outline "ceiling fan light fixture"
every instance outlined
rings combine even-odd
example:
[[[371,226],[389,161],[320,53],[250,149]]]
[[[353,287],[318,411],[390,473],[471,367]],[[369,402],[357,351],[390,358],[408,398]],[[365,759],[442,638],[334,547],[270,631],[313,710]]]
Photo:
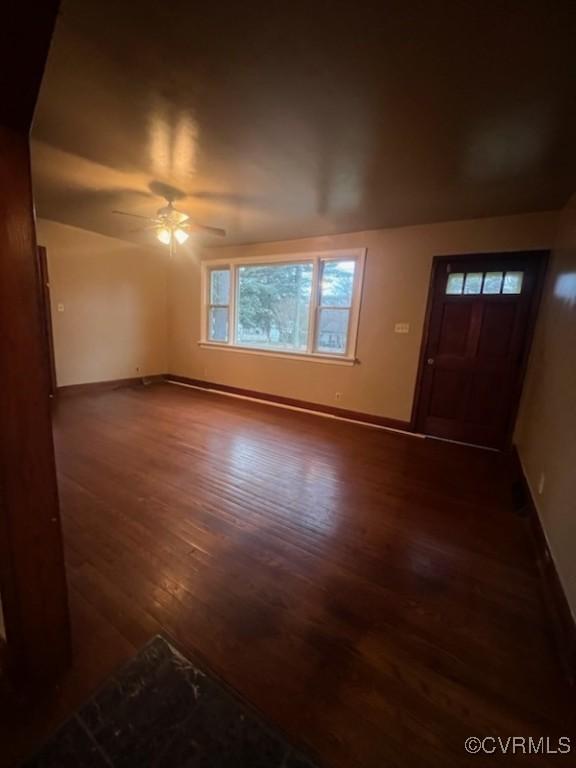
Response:
[[[171,253],[175,243],[184,244],[190,236],[190,229],[195,233],[199,231],[212,235],[226,236],[225,229],[199,224],[191,220],[189,215],[175,209],[169,200],[167,205],[159,209],[155,217],[146,216],[118,210],[114,210],[113,213],[135,218],[149,222],[146,229],[153,230],[156,237],[162,244],[170,246]]]
[[[157,239],[164,244],[169,245],[171,241],[172,234],[170,229],[166,227],[161,227],[163,228],[158,229],[156,233]]]
[[[176,239],[179,244],[183,244],[187,240],[189,236],[187,232],[180,228],[178,228],[174,230],[174,235]]]

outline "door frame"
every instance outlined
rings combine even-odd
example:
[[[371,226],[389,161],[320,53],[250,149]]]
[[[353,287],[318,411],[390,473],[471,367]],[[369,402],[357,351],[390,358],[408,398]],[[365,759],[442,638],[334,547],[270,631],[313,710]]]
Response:
[[[410,424],[411,431],[417,432],[422,420],[423,392],[423,384],[425,369],[426,351],[428,346],[430,330],[430,322],[434,300],[434,288],[439,270],[445,267],[446,263],[487,260],[497,258],[526,259],[532,261],[534,265],[535,282],[529,312],[524,346],[505,437],[501,450],[505,450],[511,447],[513,432],[517,416],[539,309],[550,252],[549,248],[529,250],[475,252],[434,256],[431,268],[424,324],[422,334],[417,375]]]
[[[30,168],[30,125],[59,7],[58,0],[34,4],[27,0],[10,4],[4,20],[6,45],[0,47],[1,72],[17,71],[20,76],[3,78],[6,94],[0,105],[0,240],[0,327],[8,331],[0,335],[0,364],[3,388],[0,403],[0,587],[4,620],[6,669],[21,692],[30,680],[36,702],[40,684],[49,689],[71,663],[71,644],[68,599],[53,442],[48,363],[42,324],[38,274],[38,260]]]
[[[43,322],[46,340],[46,347],[48,355],[48,367],[50,379],[50,383],[49,396],[54,397],[57,392],[57,380],[55,362],[55,356],[52,319],[50,286],[46,246],[37,245],[37,248],[39,288]]]

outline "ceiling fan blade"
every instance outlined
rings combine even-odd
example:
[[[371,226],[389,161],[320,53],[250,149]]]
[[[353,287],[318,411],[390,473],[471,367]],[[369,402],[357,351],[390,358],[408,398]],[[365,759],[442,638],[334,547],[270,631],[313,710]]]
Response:
[[[143,219],[147,221],[152,221],[156,220],[150,217],[131,213],[117,210],[113,210],[112,213],[121,215],[128,216],[135,218]]]
[[[216,235],[222,237],[226,236],[226,230],[220,228],[203,225],[189,221],[179,225],[182,229],[188,229],[194,231],[201,231],[205,232],[209,234]]]
[[[149,231],[158,230],[160,225],[156,224],[151,224],[147,226],[139,227],[140,228],[130,230],[131,233],[145,232]]]

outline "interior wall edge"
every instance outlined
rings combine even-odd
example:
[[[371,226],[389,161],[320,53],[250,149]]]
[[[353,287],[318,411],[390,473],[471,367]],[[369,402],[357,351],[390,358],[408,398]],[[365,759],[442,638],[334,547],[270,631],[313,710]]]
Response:
[[[576,279],[576,195],[573,195],[559,217],[548,267],[514,437],[540,520],[573,616],[576,616],[576,560],[573,553],[576,542],[576,414]]]
[[[537,502],[537,496],[525,468],[519,446],[514,444],[512,449],[513,471],[521,485],[521,494],[523,510],[527,515],[546,606],[551,618],[552,632],[565,673],[572,684],[576,684],[576,615],[570,603],[568,596],[544,522],[542,513]]]

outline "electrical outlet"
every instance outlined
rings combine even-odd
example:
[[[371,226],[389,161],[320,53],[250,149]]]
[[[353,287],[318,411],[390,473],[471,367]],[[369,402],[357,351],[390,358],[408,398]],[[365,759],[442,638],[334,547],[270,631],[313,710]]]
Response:
[[[64,304],[62,303],[58,303],[57,306],[57,311],[61,313],[64,312]]]
[[[336,392],[335,395],[335,399],[336,401],[340,401],[342,397],[342,393],[340,392]]]
[[[410,328],[410,324],[408,323],[400,322],[402,323],[396,323],[394,327],[394,332],[396,333],[405,334],[409,333]]]
[[[540,475],[538,483],[538,494],[541,495],[543,494],[545,485],[545,474],[542,472]]]

